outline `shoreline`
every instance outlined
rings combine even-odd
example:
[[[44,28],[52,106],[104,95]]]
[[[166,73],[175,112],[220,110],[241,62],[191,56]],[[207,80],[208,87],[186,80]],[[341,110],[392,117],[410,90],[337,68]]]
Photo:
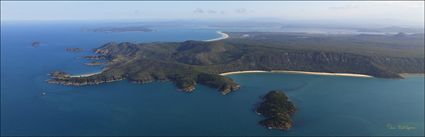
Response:
[[[72,75],[70,76],[71,78],[78,77],[87,77],[99,74],[103,72],[104,71],[100,71],[100,72],[89,73],[83,74]]]
[[[277,70],[268,71],[258,70],[250,70],[246,71],[237,71],[221,73],[218,75],[224,76],[237,74],[252,73],[282,73],[299,74],[317,75],[335,76],[341,76],[358,77],[369,78],[373,78],[373,76],[363,74],[347,73],[336,73],[322,72],[318,72],[300,71],[295,71]]]
[[[217,31],[217,33],[221,35],[220,37],[206,40],[203,41],[208,42],[209,42],[221,40],[229,38],[229,35],[220,31]]]
[[[407,76],[425,76],[425,73],[401,73],[400,75],[404,77]]]

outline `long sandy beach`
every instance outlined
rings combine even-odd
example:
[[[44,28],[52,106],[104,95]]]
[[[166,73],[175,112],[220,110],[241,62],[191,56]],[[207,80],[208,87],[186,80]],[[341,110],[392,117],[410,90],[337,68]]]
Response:
[[[248,73],[289,73],[302,74],[319,75],[339,76],[359,77],[372,78],[373,76],[363,74],[345,73],[335,73],[321,72],[317,72],[299,71],[295,71],[277,70],[268,71],[256,70],[251,70],[247,71],[239,71],[229,72],[221,73],[220,75],[224,76],[229,75],[237,74]]]
[[[220,31],[217,31],[217,33],[221,35],[220,37],[212,39],[206,40],[203,41],[207,42],[215,41],[222,40],[230,37],[229,36],[229,35]]]

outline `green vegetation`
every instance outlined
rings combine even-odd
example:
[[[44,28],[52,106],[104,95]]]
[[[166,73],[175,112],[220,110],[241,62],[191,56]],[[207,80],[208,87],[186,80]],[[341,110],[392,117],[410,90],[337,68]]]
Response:
[[[279,91],[273,90],[275,91],[271,91],[263,97],[263,102],[258,106],[256,110],[256,112],[262,115],[267,118],[261,121],[260,120],[260,124],[265,126],[269,128],[270,129],[280,129],[285,130],[291,128],[293,123],[290,115],[295,112],[296,109],[292,102],[289,101],[287,96],[281,91]]]
[[[399,73],[424,73],[424,36],[419,34],[413,35],[332,35],[281,33],[241,32],[237,33],[229,33],[231,38],[223,40],[210,42],[195,41],[142,43],[138,44],[126,42],[122,43],[108,43],[94,50],[100,56],[89,56],[85,58],[104,58],[110,61],[102,73],[87,77],[74,77],[66,79],[53,79],[49,82],[70,85],[87,85],[126,79],[139,83],[145,83],[157,80],[169,80],[174,82],[178,88],[188,91],[193,91],[197,82],[215,88],[226,94],[239,88],[239,85],[230,78],[219,75],[220,73],[232,71],[251,70],[288,70],[322,72],[364,74],[382,78],[402,78]]]

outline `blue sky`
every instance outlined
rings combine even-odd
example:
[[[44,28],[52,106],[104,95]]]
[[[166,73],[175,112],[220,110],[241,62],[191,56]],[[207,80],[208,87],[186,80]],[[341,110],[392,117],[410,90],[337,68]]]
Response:
[[[235,1],[231,2],[221,1],[206,1],[202,2],[186,1],[176,1],[172,2],[162,1],[128,1],[124,2],[112,1],[82,1],[78,2],[62,1],[53,2],[27,1],[1,1],[1,21],[8,21],[31,20],[166,20],[185,19],[212,20],[237,20],[259,18],[273,18],[287,20],[325,20],[346,21],[367,22],[369,21],[386,22],[390,21],[408,25],[423,25],[424,21],[424,1],[398,2],[394,1],[370,2],[358,2],[352,1],[328,2],[322,1],[312,2],[302,1],[296,2],[286,1],[252,2]]]

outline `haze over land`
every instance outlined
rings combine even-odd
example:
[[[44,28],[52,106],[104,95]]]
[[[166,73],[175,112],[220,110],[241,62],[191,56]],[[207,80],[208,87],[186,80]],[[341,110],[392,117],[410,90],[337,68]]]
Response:
[[[167,21],[176,20],[199,21],[242,21],[246,20],[257,21],[288,22],[298,23],[303,22],[309,24],[337,24],[371,26],[400,26],[423,27],[424,21],[424,1],[399,2],[393,1],[371,2],[326,2],[322,1],[314,2],[309,2],[305,1],[297,2],[284,1],[280,2],[225,2],[221,1],[211,2],[139,2],[132,1],[122,2],[68,2],[64,1],[56,2],[21,2],[1,1],[1,21],[45,21],[62,20],[75,21],[79,20],[92,21]]]

